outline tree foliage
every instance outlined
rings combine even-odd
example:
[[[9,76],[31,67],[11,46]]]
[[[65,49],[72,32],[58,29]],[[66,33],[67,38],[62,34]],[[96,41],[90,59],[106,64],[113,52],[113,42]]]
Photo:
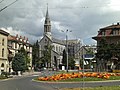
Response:
[[[42,61],[44,64],[44,66],[47,62],[47,66],[48,68],[48,64],[51,63],[51,51],[53,47],[50,45],[46,45],[45,44],[44,49],[42,52],[43,54]]]
[[[63,51],[63,55],[62,64],[66,66],[67,62],[67,56],[65,48]]]
[[[40,61],[39,54],[39,43],[37,39],[36,44],[35,42],[32,48],[32,65],[36,68],[38,68],[41,63]]]
[[[12,66],[13,71],[17,72],[18,71],[25,71],[26,68],[25,59],[24,55],[21,53],[16,53],[14,59],[13,57]]]
[[[74,57],[70,56],[68,56],[68,67],[72,69],[74,68],[75,64]],[[66,66],[67,66],[67,55],[65,49],[63,51],[63,55],[62,64]]]
[[[69,68],[74,69],[75,64],[74,57],[70,56],[68,58],[68,62]]]
[[[107,43],[107,42],[104,38],[100,40],[102,41],[99,42],[98,50],[96,54],[97,62],[98,69],[100,69],[102,71],[106,71],[107,67],[107,62],[111,60],[112,58],[116,59],[114,58],[119,59],[115,61],[117,61],[117,64],[120,60],[120,42],[116,43],[112,43],[112,44]]]
[[[21,50],[20,48],[19,53],[23,54],[25,60],[26,70],[27,70],[30,65],[30,56],[29,58],[27,51],[23,48],[25,47],[21,47]]]

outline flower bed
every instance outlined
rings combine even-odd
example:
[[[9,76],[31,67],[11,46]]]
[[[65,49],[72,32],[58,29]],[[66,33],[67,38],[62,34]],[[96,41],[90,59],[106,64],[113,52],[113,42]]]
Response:
[[[79,72],[81,73],[69,73],[59,74],[51,76],[42,77],[38,77],[38,80],[43,81],[55,81],[64,80],[76,78],[90,77],[96,78],[107,79],[108,79],[112,76],[120,76],[120,74],[112,73],[96,73],[98,72],[90,73],[83,73]]]

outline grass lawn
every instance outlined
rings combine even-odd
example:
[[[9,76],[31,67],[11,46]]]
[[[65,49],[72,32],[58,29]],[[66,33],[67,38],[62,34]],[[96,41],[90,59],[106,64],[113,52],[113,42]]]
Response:
[[[112,76],[108,79],[105,79],[92,77],[84,77],[84,81],[100,81],[113,80],[120,80],[120,76]],[[76,82],[83,81],[83,78],[70,78],[72,79],[60,80],[57,82]]]
[[[102,86],[104,87],[100,87],[88,88],[83,88],[85,89],[81,88],[64,88],[59,90],[120,90],[120,86]]]

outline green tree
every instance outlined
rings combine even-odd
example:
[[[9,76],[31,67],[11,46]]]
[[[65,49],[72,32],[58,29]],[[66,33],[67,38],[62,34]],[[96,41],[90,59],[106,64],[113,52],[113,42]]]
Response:
[[[108,44],[106,40],[104,38],[102,39],[101,40],[99,43],[98,49],[96,55],[97,63],[97,67],[98,71],[106,71],[107,69],[107,62],[110,60],[114,53],[114,50],[111,50],[116,47],[111,44]]]
[[[68,62],[69,68],[74,69],[75,65],[74,57],[70,56],[68,58]]]
[[[101,41],[99,43],[98,49],[96,55],[97,61],[97,66],[96,64],[97,67],[98,72],[99,71],[103,71],[105,69],[104,64],[104,60],[105,52],[107,44],[107,43],[105,39],[101,39]]]
[[[63,55],[62,64],[66,66],[67,64],[67,56],[65,48],[63,51]]]
[[[47,65],[51,63],[51,51],[53,47],[54,46],[49,45],[45,45],[44,48],[44,50],[42,51],[44,58],[41,59],[44,61],[42,61],[48,68],[49,66]]]
[[[117,44],[112,44],[111,51],[113,60],[114,59],[117,59],[115,60],[114,60],[115,68],[112,69],[120,69],[120,42],[117,42]]]
[[[16,53],[13,59],[12,63],[12,67],[13,71],[17,72],[18,71],[25,71],[26,68],[25,59],[24,55],[21,53]]]
[[[40,67],[41,61],[40,62],[41,59],[39,57],[39,43],[37,39],[36,44],[35,42],[32,48],[32,65],[34,66],[35,70]]]
[[[21,50],[20,48],[19,53],[23,54],[25,60],[26,70],[28,70],[28,68],[30,65],[30,56],[29,58],[27,51],[23,48],[25,47],[21,47]]]
[[[70,56],[68,56],[68,67],[72,69],[74,68],[75,64],[74,57]],[[63,55],[62,64],[66,66],[67,66],[67,56],[65,48],[63,51]]]

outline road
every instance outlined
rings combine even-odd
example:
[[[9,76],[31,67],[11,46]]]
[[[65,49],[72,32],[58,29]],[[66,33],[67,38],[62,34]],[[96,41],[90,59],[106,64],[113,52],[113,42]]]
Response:
[[[51,83],[47,82],[43,83],[44,82],[36,82],[31,80],[37,76],[35,75],[31,75],[29,76],[23,76],[15,78],[14,78],[7,80],[0,81],[0,90],[59,90],[61,88],[68,88],[81,87],[86,86],[84,87],[89,87],[104,86],[119,85],[120,85],[120,81],[116,81],[104,82],[85,82],[83,85],[83,82],[73,83]],[[45,74],[44,72],[44,76],[45,75],[51,74],[49,73]],[[42,73],[41,75],[43,75]]]
[[[33,82],[32,79],[37,77],[39,75],[48,75],[51,73],[49,72],[45,72],[41,74],[29,75],[25,76],[21,76],[13,78],[6,80],[1,80],[0,83],[0,90],[53,90],[57,90],[53,88],[55,87],[52,87],[52,85],[45,83]]]
[[[42,83],[34,82],[31,80],[35,77],[33,76],[29,77],[31,76],[27,77],[22,77],[9,80],[1,81],[0,82],[0,90],[54,90],[54,86],[53,88],[52,86],[47,84],[48,83]]]

